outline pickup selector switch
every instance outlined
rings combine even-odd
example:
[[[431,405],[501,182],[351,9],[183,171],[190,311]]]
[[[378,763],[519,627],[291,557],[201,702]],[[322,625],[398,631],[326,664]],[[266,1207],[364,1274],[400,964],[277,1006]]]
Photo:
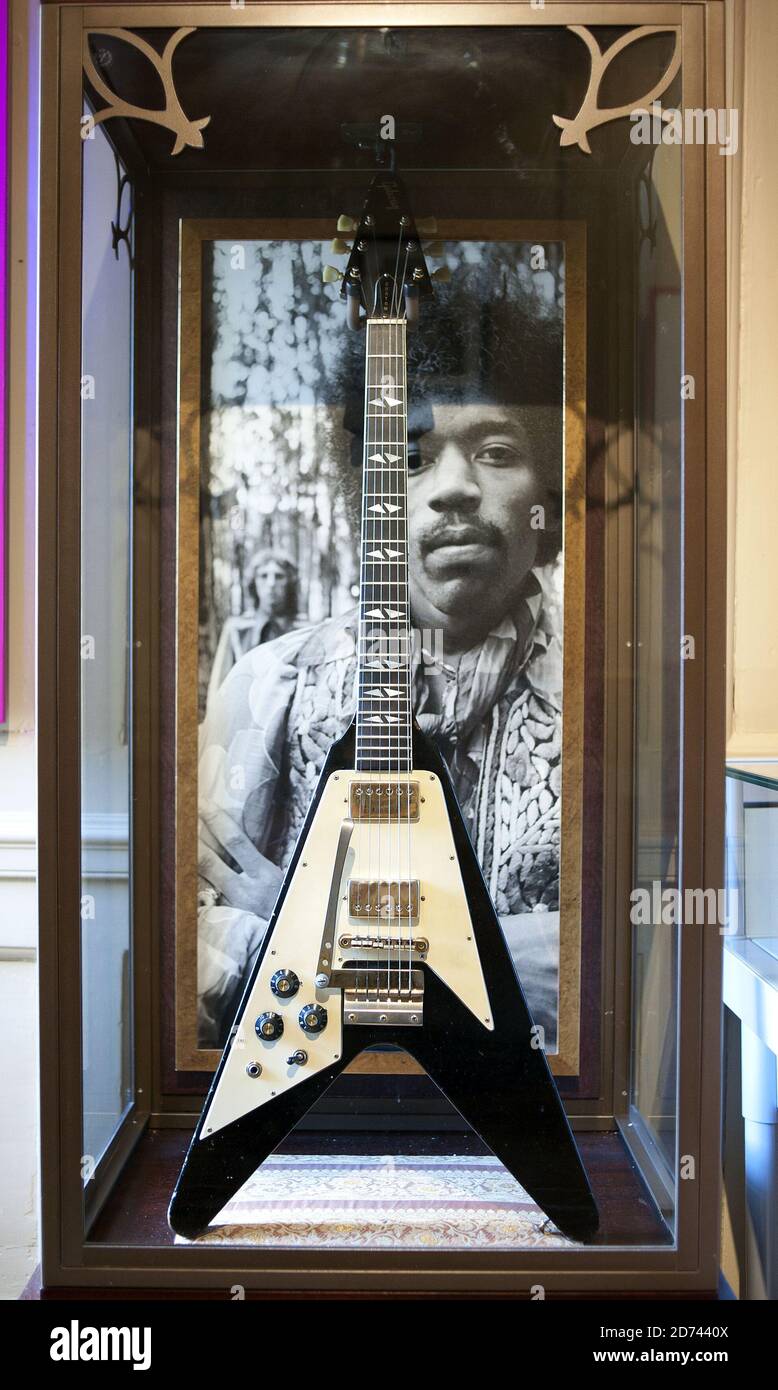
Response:
[[[255,1024],[255,1030],[258,1037],[264,1041],[273,1041],[281,1037],[284,1027],[282,1018],[278,1014],[268,1011],[258,1017]]]
[[[273,974],[270,983],[271,990],[278,998],[291,998],[299,991],[300,981],[295,972],[287,969],[280,969]]]
[[[301,1027],[308,1035],[320,1034],[327,1025],[327,1010],[319,1004],[307,1004],[301,1009],[298,1020]]]

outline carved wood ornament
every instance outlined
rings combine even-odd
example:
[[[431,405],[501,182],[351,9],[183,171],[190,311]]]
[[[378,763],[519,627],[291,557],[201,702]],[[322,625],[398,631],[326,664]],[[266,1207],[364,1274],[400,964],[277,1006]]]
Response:
[[[184,112],[175,90],[172,69],[173,56],[180,42],[195,30],[194,26],[180,28],[170,37],[161,55],[147,42],[128,29],[88,29],[84,33],[83,67],[93,87],[108,104],[93,117],[95,124],[115,116],[139,119],[160,125],[174,132],[176,139],[171,153],[175,156],[186,146],[203,149],[203,130],[210,122],[211,116],[192,121]],[[591,65],[588,86],[579,111],[571,118],[554,114],[553,121],[561,129],[560,146],[577,145],[585,154],[591,154],[588,134],[597,127],[647,108],[667,90],[681,67],[680,31],[676,26],[645,25],[632,29],[620,37],[603,52],[592,32],[583,25],[569,25],[569,30],[580,37],[589,51]],[[674,33],[675,42],[672,56],[663,76],[646,94],[632,102],[614,108],[599,108],[597,101],[603,77],[613,61],[628,47],[644,38],[659,33]],[[160,109],[146,109],[125,101],[112,91],[97,70],[89,45],[90,35],[101,34],[119,39],[131,45],[146,56],[160,77],[166,104]]]
[[[566,26],[581,38],[589,50],[591,65],[588,87],[578,113],[572,118],[553,115],[553,121],[562,131],[560,146],[578,145],[584,153],[591,154],[588,138],[589,132],[599,126],[647,108],[667,90],[680,68],[681,54],[680,30],[674,26],[645,25],[628,31],[603,52],[592,32],[583,25]],[[648,93],[632,102],[618,107],[601,109],[597,103],[600,87],[605,73],[614,59],[628,47],[639,40],[658,33],[673,33],[675,37],[674,50],[669,64],[663,76]]]
[[[176,138],[171,154],[175,156],[186,146],[202,148],[204,144],[202,131],[210,121],[210,115],[193,121],[188,118],[183,110],[175,90],[172,68],[173,55],[181,41],[196,29],[192,26],[179,28],[170,38],[161,54],[142,38],[128,29],[87,29],[84,33],[83,64],[85,73],[96,92],[107,101],[107,106],[94,114],[94,125],[113,117],[134,118],[157,124],[172,131]],[[122,100],[107,84],[96,69],[89,42],[90,36],[98,34],[118,39],[133,46],[147,58],[157,72],[161,82],[165,99],[165,107],[158,109],[147,109]]]

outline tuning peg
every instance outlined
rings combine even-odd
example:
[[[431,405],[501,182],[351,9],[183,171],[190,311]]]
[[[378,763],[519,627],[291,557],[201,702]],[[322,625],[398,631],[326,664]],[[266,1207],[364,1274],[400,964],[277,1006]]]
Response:
[[[351,249],[351,245],[339,238],[334,238],[331,244],[331,250],[333,254],[340,255],[344,255],[349,253]]]
[[[435,235],[437,231],[437,222],[435,218],[427,218],[416,221],[416,230],[421,235]],[[341,230],[339,226],[338,230]]]
[[[435,241],[424,246],[425,255],[434,258],[442,257],[444,254],[444,249],[442,241]]]
[[[326,265],[323,269],[322,274],[322,279],[325,284],[331,284],[335,283],[343,278],[343,272],[335,266]]]
[[[339,233],[347,233],[356,232],[358,225],[357,220],[350,216],[342,213],[338,218],[336,228]]]
[[[449,267],[444,265],[433,272],[430,278],[435,281],[443,283],[450,281],[452,277]]]

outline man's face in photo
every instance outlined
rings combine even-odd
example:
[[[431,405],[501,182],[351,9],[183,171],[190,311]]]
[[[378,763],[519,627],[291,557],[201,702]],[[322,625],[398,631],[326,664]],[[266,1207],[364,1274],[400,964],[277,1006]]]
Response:
[[[422,418],[410,413],[408,467],[409,517],[409,561],[412,605],[416,622],[434,622],[436,617],[485,614],[490,624],[508,612],[537,556],[539,531],[531,526],[533,505],[547,501],[519,406],[474,403],[425,406]]]
[[[256,589],[260,610],[264,613],[274,616],[278,615],[286,606],[289,581],[287,573],[283,566],[271,558],[261,565],[257,570],[255,580]]]

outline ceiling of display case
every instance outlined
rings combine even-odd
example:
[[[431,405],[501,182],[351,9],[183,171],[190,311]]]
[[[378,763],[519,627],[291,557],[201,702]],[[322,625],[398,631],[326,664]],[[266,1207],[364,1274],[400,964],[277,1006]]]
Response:
[[[355,147],[353,126],[376,125],[381,115],[392,114],[398,126],[398,151],[403,167],[419,169],[523,169],[593,161],[600,166],[620,163],[629,149],[629,124],[622,118],[600,126],[591,135],[591,157],[575,145],[563,149],[554,116],[574,117],[584,101],[590,76],[590,54],[581,36],[563,27],[524,28],[331,29],[201,28],[182,35],[168,64],[157,58],[175,31],[138,28],[132,32],[155,50],[152,56],[120,38],[121,31],[93,32],[89,43],[98,80],[130,106],[132,132],[149,166],[191,172],[258,170],[340,170],[365,162]],[[597,96],[600,108],[641,100],[667,73],[675,46],[672,32],[644,36],[619,53],[605,71]],[[202,149],[185,145],[173,159],[174,130],[137,117],[144,111],[159,111],[165,104],[162,79],[168,72],[187,127],[210,117],[202,132]],[[603,50],[625,31],[594,29]],[[95,110],[104,110],[107,98],[86,83]]]

